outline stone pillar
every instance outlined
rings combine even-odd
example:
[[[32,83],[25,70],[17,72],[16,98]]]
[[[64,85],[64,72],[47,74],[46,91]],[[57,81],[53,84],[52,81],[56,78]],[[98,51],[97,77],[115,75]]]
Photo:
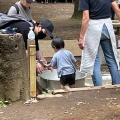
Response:
[[[1,98],[5,100],[16,101],[20,99],[28,100],[29,98],[29,88],[28,71],[28,67],[26,55],[25,51],[25,47],[22,35],[17,33],[17,34],[12,35],[8,34],[0,34],[0,100]]]

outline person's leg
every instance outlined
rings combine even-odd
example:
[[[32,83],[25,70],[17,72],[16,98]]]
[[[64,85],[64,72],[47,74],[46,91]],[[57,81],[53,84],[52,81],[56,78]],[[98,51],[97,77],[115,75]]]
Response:
[[[63,74],[60,78],[61,87],[60,85],[61,90],[62,89],[65,89],[64,85],[65,86],[66,85],[65,76]]]
[[[110,71],[110,72],[112,79],[112,84],[120,84],[120,75],[117,65],[114,55],[111,43],[112,42],[108,39],[109,40],[102,40],[101,42],[101,46],[103,50],[104,55],[106,60],[106,62]]]
[[[75,79],[76,73],[74,73],[66,76],[66,80],[68,84],[69,87],[71,88],[75,88]]]
[[[102,76],[100,66],[100,57],[99,48],[98,50],[95,61],[94,66],[92,78],[94,86],[102,86]]]
[[[63,89],[65,89],[64,85],[61,84],[60,88]]]
[[[36,96],[42,93],[43,89],[42,88],[39,84],[39,83],[36,78]]]

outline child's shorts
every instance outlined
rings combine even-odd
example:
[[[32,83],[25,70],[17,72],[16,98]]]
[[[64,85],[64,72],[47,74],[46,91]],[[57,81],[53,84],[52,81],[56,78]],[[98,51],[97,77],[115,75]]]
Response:
[[[67,75],[62,75],[60,78],[60,82],[64,87],[66,84],[71,85],[75,84],[75,73]]]

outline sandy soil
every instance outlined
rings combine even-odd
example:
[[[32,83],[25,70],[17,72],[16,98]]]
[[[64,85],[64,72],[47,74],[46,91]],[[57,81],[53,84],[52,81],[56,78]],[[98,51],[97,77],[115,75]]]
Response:
[[[57,98],[47,98],[39,100],[38,103],[33,103],[24,105],[24,101],[18,101],[14,103],[12,103],[5,108],[0,108],[0,120],[119,120],[120,118],[120,88],[116,87],[115,88],[109,89],[92,90],[75,92],[63,93],[63,97]],[[47,18],[53,21],[53,22],[55,26],[54,34],[58,36],[58,35],[63,37],[65,39],[77,39],[79,35],[80,24],[80,20],[73,20],[69,18],[72,16],[74,6],[70,3],[66,3],[62,4],[59,3],[55,4],[47,4],[47,5],[38,3],[40,4],[34,4],[33,7],[33,18],[37,20],[40,18]]]

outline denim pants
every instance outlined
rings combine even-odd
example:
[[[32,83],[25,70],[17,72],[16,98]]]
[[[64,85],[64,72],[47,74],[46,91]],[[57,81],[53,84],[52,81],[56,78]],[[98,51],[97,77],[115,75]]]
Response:
[[[101,46],[104,54],[105,58],[107,64],[111,75],[112,81],[112,85],[116,84],[120,84],[120,75],[117,65],[114,55],[112,48],[111,42],[110,39],[105,39],[107,40],[101,40],[100,43]],[[93,73],[92,78],[94,86],[102,86],[102,76],[100,66],[100,54],[99,50],[100,51],[98,47],[98,50],[94,65]]]

